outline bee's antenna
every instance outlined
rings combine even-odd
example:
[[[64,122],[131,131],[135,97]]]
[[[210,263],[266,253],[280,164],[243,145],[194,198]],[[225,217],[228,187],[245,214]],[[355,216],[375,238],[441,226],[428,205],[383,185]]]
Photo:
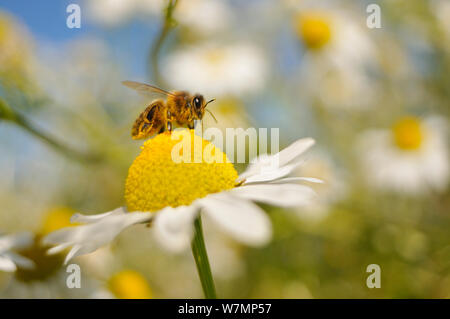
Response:
[[[207,109],[204,109],[212,116],[216,123],[218,123],[217,119],[215,117],[211,111]]]
[[[205,104],[205,107],[210,103],[215,101],[215,99],[213,99],[209,101]]]

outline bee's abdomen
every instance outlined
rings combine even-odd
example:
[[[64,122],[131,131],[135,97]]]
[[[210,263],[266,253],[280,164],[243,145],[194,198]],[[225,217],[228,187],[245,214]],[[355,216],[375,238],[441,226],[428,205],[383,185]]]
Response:
[[[158,100],[151,103],[139,116],[135,122],[132,128],[131,134],[133,139],[140,139],[149,137],[159,132],[163,126],[165,126],[167,120],[166,115],[166,109],[163,101]]]

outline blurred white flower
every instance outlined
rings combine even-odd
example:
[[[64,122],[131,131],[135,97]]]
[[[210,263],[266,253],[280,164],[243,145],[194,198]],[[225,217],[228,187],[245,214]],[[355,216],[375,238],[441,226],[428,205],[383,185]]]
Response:
[[[262,209],[252,202],[258,202],[285,207],[293,207],[309,203],[315,197],[315,193],[311,188],[297,183],[305,180],[313,182],[318,180],[306,178],[285,177],[302,163],[300,156],[315,143],[309,138],[299,140],[277,154],[261,156],[254,160],[247,170],[239,178],[231,162],[209,164],[207,160],[202,163],[174,163],[171,156],[172,147],[177,143],[171,140],[170,134],[161,134],[146,142],[141,153],[130,168],[125,191],[127,208],[134,212],[128,212],[126,208],[119,208],[111,212],[90,216],[75,214],[72,218],[72,222],[83,223],[87,225],[65,228],[51,233],[44,239],[45,243],[57,245],[49,250],[49,254],[60,252],[68,247],[72,247],[66,258],[66,263],[73,257],[92,252],[112,241],[120,232],[132,225],[151,222],[157,240],[168,249],[176,252],[185,250],[190,245],[194,230],[193,223],[200,211],[219,227],[240,242],[254,246],[265,244],[271,238],[271,228],[269,219]],[[226,158],[220,150],[203,139],[204,143]],[[201,140],[197,141],[202,145],[201,138],[191,131],[188,135]]]
[[[174,17],[181,25],[186,27],[197,33],[205,35],[215,34],[226,29],[231,23],[231,18],[232,16],[230,7],[226,1],[216,0],[181,0],[174,13]]]
[[[162,14],[164,8],[167,4],[167,0],[85,0],[87,9],[88,15],[92,20],[100,24],[110,27],[122,24],[124,23],[138,14],[157,15]]]
[[[446,124],[442,118],[434,117],[423,120],[413,117],[405,117],[397,122],[391,130],[372,130],[363,134],[358,147],[365,175],[370,183],[382,189],[388,189],[413,195],[424,193],[431,190],[442,191],[447,187],[450,172],[449,161],[445,136]]]
[[[194,32],[203,35],[215,34],[226,29],[231,23],[231,10],[227,2],[216,0],[179,0],[173,14],[174,18],[178,24],[189,29]],[[85,0],[88,14],[91,20],[108,27],[114,27],[125,23],[136,17],[163,17],[164,11],[170,0]]]
[[[181,50],[168,56],[165,62],[165,74],[169,83],[175,88],[195,92],[199,92],[216,97],[226,95],[240,95],[257,91],[263,88],[267,78],[268,69],[267,62],[261,51],[257,47],[246,44],[236,44],[228,46],[208,45],[198,46]]]
[[[376,94],[376,83],[371,78],[368,72],[369,68],[377,68],[377,49],[374,42],[367,33],[367,28],[363,19],[354,15],[349,11],[329,7],[325,8],[314,5],[302,5],[297,8],[298,12],[294,21],[294,27],[298,37],[305,47],[305,52],[302,58],[300,73],[300,79],[302,91],[324,102],[325,106],[349,108],[362,108],[367,107],[372,99]]]
[[[16,271],[18,266],[24,268],[29,269],[35,267],[32,261],[12,251],[18,249],[22,249],[30,246],[33,242],[32,234],[25,232],[11,235],[4,235],[0,236],[0,271],[12,272]]]

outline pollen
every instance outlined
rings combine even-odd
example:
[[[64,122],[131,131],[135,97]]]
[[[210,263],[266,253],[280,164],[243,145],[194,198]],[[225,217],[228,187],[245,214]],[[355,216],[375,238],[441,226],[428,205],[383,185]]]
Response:
[[[212,143],[195,134],[193,130],[185,130],[166,132],[158,135],[154,138],[146,141],[141,148],[141,152],[132,164],[129,170],[125,186],[125,200],[129,211],[148,211],[153,212],[168,206],[174,207],[191,204],[194,200],[204,197],[209,194],[219,192],[233,188],[238,175],[235,169],[224,153]]]
[[[152,297],[152,293],[149,285],[146,279],[139,273],[135,271],[131,270],[122,270],[111,278],[108,283],[109,288],[112,293],[119,299],[148,299]]]
[[[329,19],[328,17],[322,14],[316,13],[310,13],[308,14],[302,14],[298,16],[295,22],[295,26],[297,34],[301,39],[304,43],[306,47],[312,50],[318,50],[324,47],[330,41],[331,37],[331,31]]]
[[[417,118],[413,117],[404,117],[395,123],[393,127],[393,135],[396,146],[403,150],[415,150],[419,149],[422,144],[423,138],[423,130],[420,122]]]

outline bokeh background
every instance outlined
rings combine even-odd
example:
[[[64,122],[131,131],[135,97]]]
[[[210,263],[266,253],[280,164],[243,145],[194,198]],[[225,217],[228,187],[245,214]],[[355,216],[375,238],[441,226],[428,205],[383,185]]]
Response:
[[[124,183],[128,167],[139,152],[140,141],[130,140],[131,124],[148,102],[120,84],[121,80],[134,80],[156,84],[166,89],[198,91],[217,101],[210,105],[221,127],[280,127],[280,148],[299,138],[311,136],[318,142],[297,174],[321,178],[326,182],[315,190],[320,194],[316,203],[294,210],[265,207],[273,223],[274,237],[269,245],[258,249],[241,246],[205,222],[206,242],[219,297],[230,298],[450,298],[450,213],[448,131],[450,103],[450,2],[443,0],[335,1],[279,0],[178,0],[172,14],[167,15],[168,0],[16,1],[0,3],[0,231],[6,235],[26,231],[33,234],[34,245],[18,252],[36,262],[36,269],[0,273],[0,298],[92,298],[101,297],[202,298],[202,291],[191,254],[171,255],[155,244],[151,228],[143,227],[123,232],[110,246],[75,260],[82,268],[82,289],[68,289],[61,256],[47,257],[39,239],[50,231],[66,226],[72,212],[101,213],[123,205]],[[366,266],[375,263],[381,266],[381,289],[371,289],[366,286]],[[81,29],[68,29],[66,7],[72,2],[81,5]],[[381,28],[368,29],[366,7],[373,2],[381,7]],[[217,125],[207,116],[205,126]],[[168,32],[159,41],[164,25]]]

